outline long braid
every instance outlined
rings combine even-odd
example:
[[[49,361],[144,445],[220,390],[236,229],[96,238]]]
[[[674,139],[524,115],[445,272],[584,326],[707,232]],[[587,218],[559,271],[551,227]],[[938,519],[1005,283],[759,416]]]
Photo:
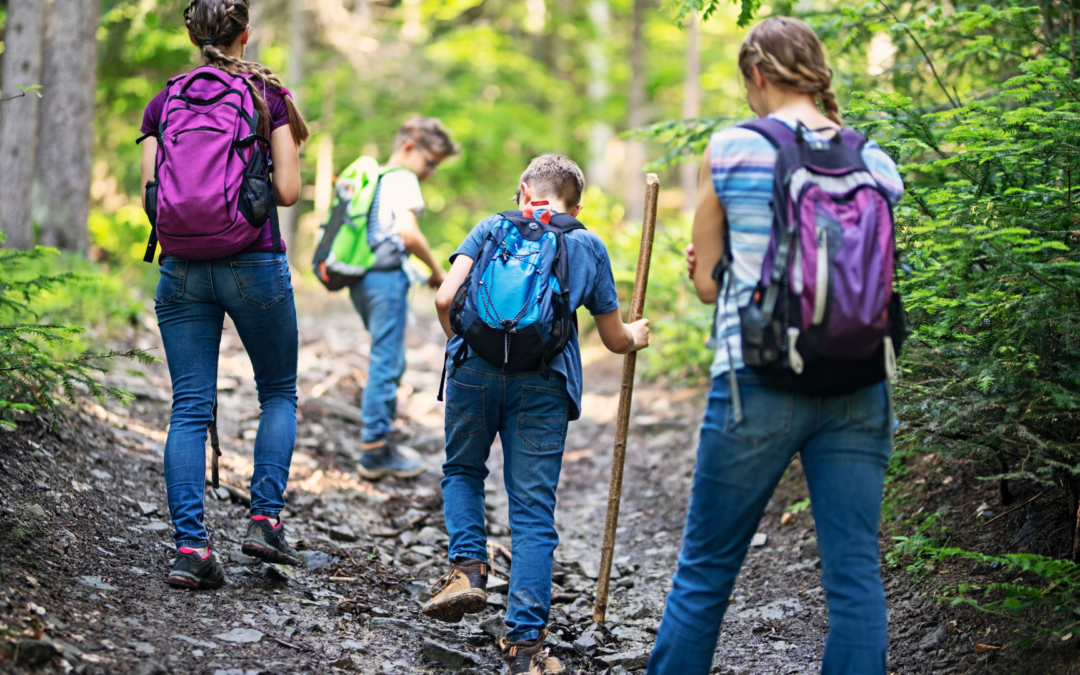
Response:
[[[813,30],[800,21],[786,17],[773,17],[763,21],[752,29],[741,47],[738,60],[739,67],[745,77],[750,77],[750,66],[756,66],[764,77],[787,88],[811,95],[820,100],[822,110],[826,117],[839,125],[843,125],[838,104],[831,85],[833,73],[827,62],[823,46]]]
[[[260,81],[264,92],[267,85],[281,91],[286,105],[291,133],[297,146],[309,139],[310,133],[291,96],[285,95],[283,82],[264,65],[229,55],[224,49],[234,44],[248,26],[249,0],[191,0],[184,12],[185,24],[191,36],[201,44],[200,50],[204,64],[234,74],[247,74]],[[257,133],[269,139],[271,131],[271,120],[265,98],[254,83],[250,83],[255,109],[260,114]]]

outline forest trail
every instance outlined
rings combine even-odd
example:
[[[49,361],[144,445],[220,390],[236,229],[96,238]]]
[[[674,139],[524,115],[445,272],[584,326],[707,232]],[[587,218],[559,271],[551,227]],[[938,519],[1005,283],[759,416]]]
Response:
[[[224,490],[205,493],[212,543],[226,562],[226,584],[218,591],[192,593],[170,589],[164,581],[173,553],[161,461],[169,413],[169,379],[164,362],[141,372],[119,365],[108,380],[138,396],[133,406],[84,404],[90,416],[64,423],[58,435],[32,425],[0,437],[0,533],[0,622],[25,629],[20,643],[4,645],[0,672],[21,672],[33,662],[58,672],[239,675],[346,671],[368,673],[505,672],[494,646],[506,600],[495,585],[486,612],[454,626],[430,621],[418,611],[430,585],[447,567],[439,485],[443,437],[442,404],[437,401],[443,343],[428,290],[414,293],[408,333],[408,369],[399,393],[400,434],[425,458],[428,471],[415,480],[368,482],[358,479],[359,425],[353,417],[367,369],[367,336],[345,295],[328,296],[320,291],[300,294],[300,419],[284,518],[292,538],[309,562],[307,570],[258,564],[238,551],[247,510]],[[636,388],[608,621],[598,626],[590,620],[604,521],[621,360],[603,351],[593,334],[583,341],[586,390],[581,421],[571,424],[558,496],[557,525],[560,533],[549,644],[571,673],[627,673],[644,669],[677,558],[705,390],[640,384]],[[818,673],[827,627],[811,513],[805,510],[781,525],[783,510],[807,494],[796,462],[771,502],[732,597],[713,673]],[[902,574],[885,578],[891,613],[890,673],[1027,672],[1016,657],[973,654],[974,633],[965,632]],[[252,445],[259,414],[249,361],[228,322],[222,342],[219,382],[222,479],[243,492],[252,468]],[[508,579],[510,536],[497,446],[490,461],[488,520],[497,577]],[[151,310],[131,341],[144,348],[159,345]],[[989,624],[977,639],[993,642]]]

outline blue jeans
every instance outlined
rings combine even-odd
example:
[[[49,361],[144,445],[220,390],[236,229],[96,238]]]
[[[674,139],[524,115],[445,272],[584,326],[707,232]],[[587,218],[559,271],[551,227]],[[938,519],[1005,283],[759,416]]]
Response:
[[[649,675],[670,674],[689,675],[709,673],[731,589],[766,505],[794,454],[799,452],[809,488],[822,564],[822,584],[826,592],[830,626],[822,667],[824,675],[885,675],[887,634],[886,604],[879,569],[878,531],[884,476],[891,448],[891,405],[886,383],[876,384],[846,396],[806,397],[764,388],[750,370],[737,372],[744,419],[735,424],[728,376],[715,377],[703,423],[682,551],[648,670]]]
[[[368,379],[362,395],[362,417],[363,425],[361,440],[366,443],[378,441],[391,431],[396,411],[398,386],[405,369],[405,331],[408,309],[408,276],[400,269],[368,272],[350,288],[350,297],[371,337]]]
[[[554,526],[554,510],[568,421],[570,401],[564,380],[555,373],[546,381],[535,373],[504,373],[475,355],[448,374],[446,389],[446,457],[442,482],[445,522],[450,539],[449,558],[453,563],[471,558],[487,560],[484,481],[488,474],[486,462],[497,433],[502,441],[505,486],[508,495],[513,561],[506,621],[509,641],[536,639],[547,623],[550,606],[553,554],[559,540]]]
[[[296,432],[298,330],[290,275],[285,255],[266,252],[238,254],[213,260],[191,261],[169,256],[164,259],[155,299],[157,316],[173,387],[173,406],[164,459],[167,493],[177,546],[202,547],[209,543],[203,523],[203,499],[206,469],[206,441],[215,398],[220,341],[225,314],[229,314],[252,362],[262,412],[254,447],[254,471],[251,481],[251,515],[274,517],[284,508],[283,494],[288,478]]]

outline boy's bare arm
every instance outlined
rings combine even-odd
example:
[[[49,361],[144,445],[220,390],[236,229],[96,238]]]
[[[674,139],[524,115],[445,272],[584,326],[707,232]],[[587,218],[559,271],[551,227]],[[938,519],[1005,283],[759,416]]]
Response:
[[[649,345],[649,319],[644,319],[628,324],[624,323],[618,310],[614,310],[606,314],[594,316],[598,331],[604,346],[616,354],[626,354],[643,349]]]
[[[450,271],[446,276],[444,281],[438,290],[435,302],[440,323],[448,339],[454,336],[449,319],[450,310],[454,297],[471,270],[473,259],[463,255],[458,255],[455,259]]]
[[[409,210],[395,215],[399,233],[408,252],[416,256],[431,270],[432,274],[427,283],[434,288],[439,288],[446,277],[445,272],[437,261],[426,238],[420,230],[416,215],[413,211]]]

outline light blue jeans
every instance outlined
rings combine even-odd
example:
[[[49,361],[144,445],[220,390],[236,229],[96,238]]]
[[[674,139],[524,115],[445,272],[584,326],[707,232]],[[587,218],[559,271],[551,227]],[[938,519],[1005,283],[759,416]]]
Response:
[[[504,373],[475,355],[447,374],[445,419],[446,457],[442,482],[445,522],[450,539],[449,558],[452,563],[471,558],[487,560],[484,481],[488,474],[486,462],[497,433],[502,440],[504,484],[508,495],[513,561],[506,621],[509,641],[535,640],[547,624],[550,607],[553,554],[559,540],[553,523],[556,496],[567,429],[570,400],[564,380],[554,372],[547,381],[535,373]]]
[[[366,443],[378,441],[391,431],[396,411],[398,387],[405,369],[405,333],[408,311],[409,278],[401,268],[392,270],[367,272],[361,279],[350,287],[350,297],[371,337],[370,362],[367,383],[362,394],[362,423],[361,441]]]
[[[215,400],[220,342],[225,314],[231,318],[252,362],[261,412],[254,450],[254,471],[251,482],[251,515],[277,516],[284,507],[283,493],[287,482],[296,432],[298,330],[290,274],[284,253],[243,253],[213,260],[190,261],[170,256],[164,258],[155,299],[157,317],[173,386],[173,406],[164,459],[168,500],[177,546],[202,547],[209,543],[203,523],[207,433]]]
[[[682,551],[648,670],[649,675],[706,675],[710,670],[721,624],[735,580],[766,505],[793,456],[799,452],[810,492],[820,553],[830,627],[821,671],[826,675],[882,675],[886,672],[887,620],[885,599],[879,569],[878,531],[884,476],[891,448],[891,407],[887,385],[883,382],[845,396],[823,397],[798,396],[763,387],[751,370],[737,372],[744,419],[735,424],[728,376],[715,377],[703,423]]]

